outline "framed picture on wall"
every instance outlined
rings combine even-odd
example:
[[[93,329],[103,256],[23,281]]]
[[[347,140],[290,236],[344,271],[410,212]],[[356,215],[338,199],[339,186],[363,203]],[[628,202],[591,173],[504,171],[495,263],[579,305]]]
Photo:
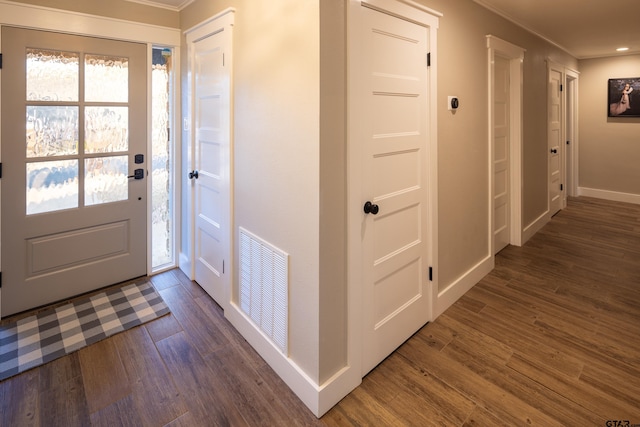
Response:
[[[640,117],[640,76],[633,78],[620,78],[608,80],[608,117]]]

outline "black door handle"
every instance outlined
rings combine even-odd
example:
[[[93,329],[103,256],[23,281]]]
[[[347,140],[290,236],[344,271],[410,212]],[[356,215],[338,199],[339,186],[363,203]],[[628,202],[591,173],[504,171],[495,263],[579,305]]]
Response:
[[[190,180],[191,179],[198,179],[198,171],[196,170],[189,172],[188,176]]]
[[[375,215],[379,212],[379,208],[378,205],[374,204],[373,204],[369,201],[368,201],[364,204],[364,208],[363,209],[366,214],[372,213],[371,214]]]
[[[557,154],[557,149],[551,149],[550,151],[552,152],[550,153]]]
[[[136,180],[144,179],[144,170],[142,169],[135,169],[134,171],[134,175],[131,175],[127,177],[129,178],[133,178]]]

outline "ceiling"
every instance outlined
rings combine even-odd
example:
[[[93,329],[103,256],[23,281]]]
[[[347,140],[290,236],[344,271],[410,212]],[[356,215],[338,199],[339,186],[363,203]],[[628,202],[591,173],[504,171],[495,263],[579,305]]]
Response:
[[[472,0],[477,3],[512,21],[558,46],[579,59],[618,55],[615,49],[624,46],[630,49],[622,54],[640,54],[640,26],[636,20],[640,15],[640,0]],[[195,0],[127,0],[175,10],[181,10]]]
[[[640,54],[640,26],[636,20],[640,15],[640,1],[636,0],[472,0],[553,43],[579,59],[619,55],[615,49],[619,47],[628,47],[629,51],[622,54]]]

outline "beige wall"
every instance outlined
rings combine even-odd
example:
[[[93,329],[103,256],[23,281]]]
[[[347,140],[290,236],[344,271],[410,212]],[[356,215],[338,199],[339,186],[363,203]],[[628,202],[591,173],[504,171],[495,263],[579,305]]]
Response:
[[[579,126],[579,187],[600,190],[640,195],[640,118],[607,118],[607,79],[635,77],[640,76],[640,55],[627,56],[584,60],[580,61],[579,100],[580,121]],[[635,102],[640,102],[640,95],[634,94],[636,98]]]
[[[234,227],[243,227],[290,254],[289,329],[289,356],[315,383],[320,383],[346,364],[345,292],[344,147],[344,39],[343,35],[344,9],[339,1],[323,6],[321,19],[319,3],[314,1],[282,0],[265,2],[245,1],[207,1],[199,0],[183,10],[181,28],[187,29],[230,6],[236,9],[234,35]],[[320,41],[320,24],[330,27]],[[320,67],[321,45],[324,65]]]
[[[347,187],[346,154],[347,150],[346,133],[346,0],[333,0],[320,2],[320,163],[319,226],[320,237],[319,282],[319,306],[320,384],[347,364],[347,201],[346,197]]]
[[[312,378],[320,384],[344,367],[347,359],[346,296],[346,74],[345,2],[341,0],[319,3],[282,0],[261,3],[232,1],[213,2],[199,0],[182,11],[181,29],[187,29],[228,7],[236,7],[234,80],[235,92],[235,227],[242,226],[291,254],[290,328],[290,357]]]
[[[139,3],[130,2],[122,0],[13,0],[13,2],[66,10],[76,12],[144,23],[174,28],[179,28],[179,12],[166,9],[147,6]]]
[[[439,289],[443,290],[488,255],[488,182],[489,166],[488,162],[487,61],[486,35],[491,34],[526,49],[524,64],[524,103],[523,226],[528,225],[547,210],[547,197],[546,84],[546,58],[550,59],[577,70],[577,61],[569,55],[469,0],[420,0],[419,2],[442,13],[438,35],[438,107],[439,275]],[[455,114],[447,111],[447,95],[457,95],[461,106]]]

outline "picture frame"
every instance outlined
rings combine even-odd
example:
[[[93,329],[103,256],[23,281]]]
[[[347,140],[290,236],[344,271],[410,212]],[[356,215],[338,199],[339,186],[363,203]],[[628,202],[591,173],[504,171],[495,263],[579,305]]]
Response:
[[[631,78],[617,78],[608,80],[607,92],[608,94],[607,113],[610,118],[640,117],[640,77],[633,77]]]

